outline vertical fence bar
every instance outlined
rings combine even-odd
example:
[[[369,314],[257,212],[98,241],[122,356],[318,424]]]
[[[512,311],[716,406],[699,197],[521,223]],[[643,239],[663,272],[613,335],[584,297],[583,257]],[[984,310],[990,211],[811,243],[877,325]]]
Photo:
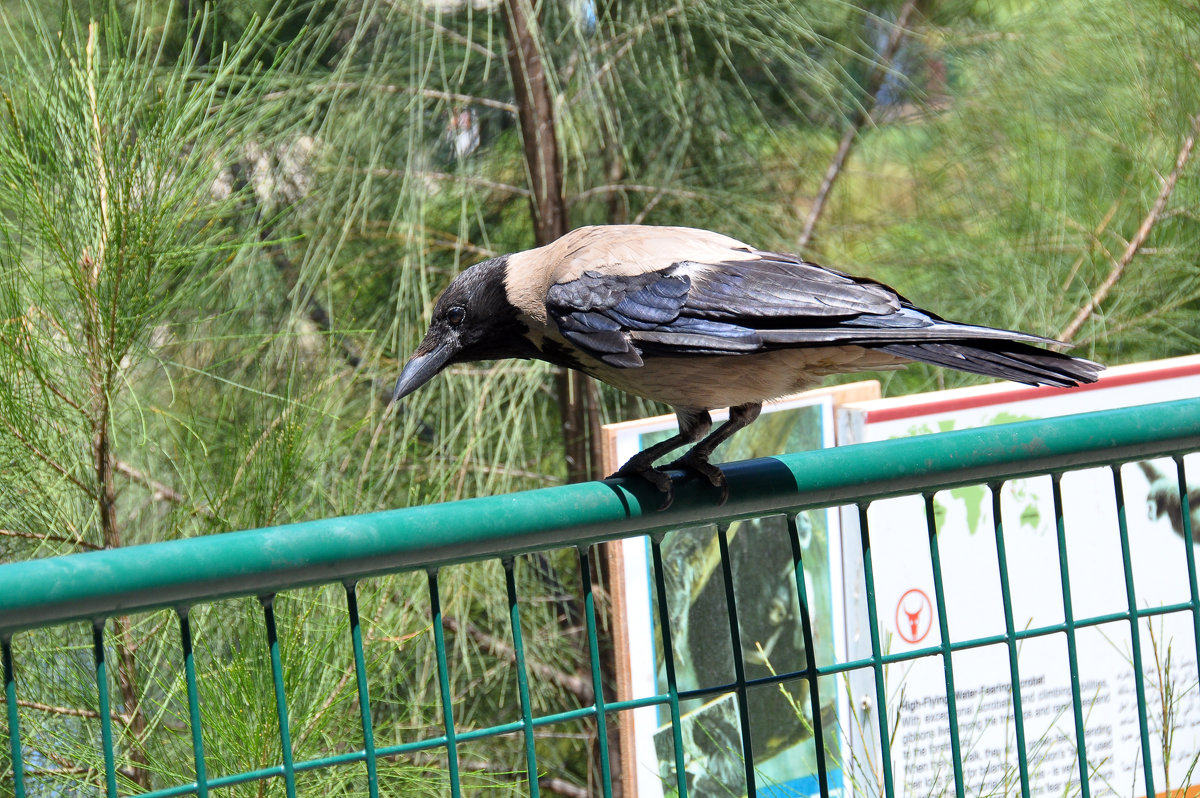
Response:
[[[593,594],[591,568],[588,548],[582,545],[578,550],[581,584],[584,592],[585,616],[587,628],[597,726],[597,741],[600,760],[603,795],[607,798],[612,798],[611,766],[609,759],[608,734],[602,672],[599,651],[599,646]]]
[[[529,782],[530,798],[539,798],[540,793],[535,740],[527,668],[524,648],[515,576],[515,558],[507,557],[503,560],[506,582],[506,588],[509,605],[510,623],[513,640],[519,700],[523,729],[527,776]]]
[[[663,656],[667,680],[668,694],[672,728],[672,736],[676,774],[676,786],[679,798],[687,798],[688,795],[677,681],[676,676],[672,633],[661,551],[661,535],[651,536],[651,544],[660,629],[664,651]]]
[[[872,666],[875,684],[877,715],[884,794],[886,798],[894,798],[895,791],[887,713],[886,685],[884,677],[881,646],[868,518],[868,504],[859,504],[858,508],[860,531],[860,544],[863,563],[865,588],[872,655]]]
[[[1012,606],[1012,597],[1004,534],[1001,500],[1002,483],[990,483],[993,521],[997,553],[1003,610],[1005,621],[1005,634],[1012,690],[1013,717],[1017,751],[1020,784],[1022,798],[1030,798],[1030,785],[1018,659],[1018,648]]]
[[[451,781],[451,795],[455,798],[459,798],[461,790],[456,734],[450,685],[439,590],[437,569],[431,568],[427,572],[439,681],[443,712],[443,724],[446,741],[448,769]]]
[[[1195,532],[1192,525],[1190,500],[1183,455],[1177,455],[1174,459],[1177,472],[1177,483],[1181,504],[1181,516],[1184,545],[1188,574],[1194,639],[1197,667],[1200,668],[1200,581],[1197,576],[1197,567],[1193,543]]]
[[[935,602],[938,615],[947,702],[948,722],[955,783],[956,798],[964,798],[965,793],[961,745],[958,724],[952,656],[939,547],[934,509],[934,494],[927,493],[923,495],[927,525],[927,536],[934,579]]]
[[[749,714],[748,695],[742,651],[739,619],[736,603],[731,561],[728,543],[728,524],[723,524],[718,527],[718,536],[726,596],[726,601],[735,675],[735,687],[738,701],[740,728],[742,739],[747,795],[756,795],[756,781],[754,769],[754,759]]]
[[[1145,778],[1144,793],[1151,796],[1155,794],[1154,787],[1153,764],[1150,754],[1150,739],[1147,720],[1147,709],[1139,623],[1127,523],[1125,499],[1120,465],[1112,465],[1111,469],[1113,476],[1115,498],[1129,614],[1132,661],[1135,680],[1135,691],[1138,707],[1144,777]]]
[[[197,682],[193,653],[193,643],[189,617],[189,608],[181,607],[176,609],[180,624],[181,644],[183,655],[188,702],[189,719],[193,749],[196,786],[196,794],[198,798],[207,798],[208,790]]]
[[[1090,798],[1090,789],[1085,741],[1084,719],[1080,692],[1079,663],[1076,642],[1076,628],[1074,620],[1065,534],[1065,521],[1061,488],[1061,475],[1056,473],[1051,476],[1060,568],[1060,579],[1063,598],[1064,621],[1067,644],[1076,739],[1080,778],[1081,798]]]
[[[110,798],[117,798],[117,788],[115,766],[115,756],[112,730],[110,698],[104,644],[104,633],[105,619],[100,619],[93,622],[93,649],[98,695],[98,710],[101,727],[101,739],[104,760],[106,795]]]
[[[288,798],[296,798],[295,775],[289,720],[274,608],[274,594],[258,597],[263,607],[274,688],[277,718],[278,722],[286,792]]]
[[[20,727],[11,644],[11,639],[5,636],[0,638],[0,655],[3,661],[3,670],[11,762],[14,779],[14,798],[24,798],[24,767],[22,746],[20,740]]]
[[[796,583],[806,660],[804,670],[809,686],[809,693],[819,788],[822,796],[829,795],[828,773],[820,697],[819,684],[814,638],[811,621],[811,610],[807,593],[802,550],[800,543],[797,521],[797,515],[793,513],[787,516],[787,521],[793,561],[793,570]]]
[[[356,684],[360,715],[360,721],[363,735],[364,755],[368,778],[368,790],[369,798],[378,798],[378,780],[371,710],[358,604],[356,590],[356,582],[349,581],[344,584],[347,598],[347,607],[351,636],[356,676]]]

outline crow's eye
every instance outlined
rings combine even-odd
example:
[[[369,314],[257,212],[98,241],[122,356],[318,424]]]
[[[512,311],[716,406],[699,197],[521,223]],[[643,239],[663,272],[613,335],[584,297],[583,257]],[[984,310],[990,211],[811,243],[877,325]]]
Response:
[[[466,309],[460,306],[455,306],[448,309],[446,316],[448,323],[454,326],[458,326],[464,321],[466,314]]]

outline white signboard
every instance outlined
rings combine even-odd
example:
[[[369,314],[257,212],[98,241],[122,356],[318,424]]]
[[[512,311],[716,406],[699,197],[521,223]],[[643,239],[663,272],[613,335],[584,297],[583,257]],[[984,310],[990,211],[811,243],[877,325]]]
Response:
[[[1073,632],[1091,795],[1145,796],[1131,627],[1119,614],[1129,610],[1112,469],[1067,473],[1061,480],[1070,610],[1075,621],[1101,618]],[[1077,791],[1079,768],[1064,597],[1051,478],[1047,477],[1006,482],[1000,498],[1014,626],[1018,631],[1055,630],[1020,641],[1018,663],[1029,781],[1034,796],[1059,796]],[[1109,370],[1098,384],[1070,391],[998,385],[844,406],[839,412],[839,442],[871,441],[1200,396],[1200,358],[1192,357]],[[1138,627],[1156,793],[1200,785],[1200,693],[1191,613],[1173,610],[1139,620]],[[873,503],[868,518],[880,632],[886,654],[941,646],[924,499],[909,497]],[[941,492],[933,499],[950,640],[954,642],[1004,636],[1005,624],[991,493],[984,485]],[[1020,790],[1008,647],[999,642],[955,652],[952,662],[966,794],[1012,794]],[[940,655],[886,666],[885,674],[894,774],[898,795],[942,795],[954,790],[945,675]],[[1121,470],[1136,607],[1169,608],[1191,601],[1185,547],[1179,515],[1174,463],[1170,460],[1126,465]],[[843,513],[848,649],[850,658],[871,656],[856,509]],[[863,738],[852,742],[862,774],[878,773],[874,684],[869,673],[857,672],[850,681]],[[1200,483],[1200,460],[1187,459],[1191,481]]]

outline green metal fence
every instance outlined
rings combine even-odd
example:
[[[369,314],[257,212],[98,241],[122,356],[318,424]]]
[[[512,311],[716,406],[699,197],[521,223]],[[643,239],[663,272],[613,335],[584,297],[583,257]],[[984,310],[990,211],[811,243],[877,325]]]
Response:
[[[729,501],[715,508],[711,491],[692,482],[681,484],[673,507],[660,513],[661,497],[644,484],[600,482],[19,563],[0,566],[0,622],[9,746],[15,767],[5,776],[17,797],[34,793],[25,773],[35,768],[39,741],[23,738],[18,704],[23,690],[18,670],[33,630],[67,623],[91,626],[103,756],[103,793],[119,795],[105,638],[116,616],[169,608],[177,614],[178,636],[178,665],[185,672],[195,777],[147,794],[208,796],[220,788],[252,782],[282,784],[287,796],[297,795],[297,774],[323,768],[361,768],[369,795],[377,795],[376,763],[430,749],[444,749],[452,795],[461,794],[459,747],[483,737],[516,734],[524,740],[528,793],[539,795],[536,738],[546,729],[587,718],[599,726],[602,794],[613,792],[606,728],[620,711],[658,706],[673,720],[675,780],[665,791],[688,794],[680,726],[681,701],[730,693],[739,701],[745,786],[754,795],[758,783],[746,704],[747,689],[801,679],[807,684],[813,718],[820,717],[822,676],[865,673],[874,682],[878,706],[876,743],[883,795],[904,794],[893,778],[892,722],[884,689],[884,667],[921,658],[938,659],[944,672],[955,794],[966,794],[954,674],[955,658],[974,648],[1003,645],[1008,653],[1021,795],[1032,792],[1022,718],[1019,646],[1047,635],[1065,637],[1071,671],[1078,791],[1090,796],[1085,697],[1080,693],[1075,635],[1097,624],[1128,623],[1135,673],[1142,674],[1138,629],[1144,617],[1189,613],[1200,660],[1200,601],[1193,545],[1185,545],[1190,600],[1147,610],[1137,606],[1119,464],[1149,458],[1174,457],[1186,539],[1192,536],[1183,454],[1200,450],[1200,399],[881,442],[727,465]],[[861,547],[871,631],[871,657],[827,664],[794,661],[769,678],[747,679],[740,665],[731,684],[681,691],[671,650],[660,541],[672,529],[781,514],[788,517],[801,621],[811,647],[812,630],[795,519],[801,509],[857,505],[862,522]],[[537,713],[531,705],[514,562],[516,556],[560,547],[577,548],[592,678],[599,685],[601,668],[588,548],[601,542],[649,534],[666,660],[666,691],[613,703],[597,688],[593,704],[565,712]],[[899,654],[885,652],[875,600],[871,538],[866,509],[873,500],[902,495],[924,495],[928,510],[935,491],[962,485],[987,485],[992,493],[1006,632],[979,638],[951,638],[933,512],[927,514],[940,644]],[[248,596],[259,597],[274,698],[278,760],[273,767],[215,777],[208,773],[189,610],[196,605]],[[371,692],[364,661],[356,585],[380,575],[405,570],[426,571],[436,647],[444,729],[438,737],[378,745],[372,730]],[[301,761],[294,758],[283,673],[285,656],[304,657],[304,651],[282,652],[276,630],[276,595],[302,586],[345,585],[345,643],[353,652],[362,735],[349,750]],[[438,583],[439,568],[492,557],[504,561],[521,718],[487,728],[464,730],[456,726],[448,679]],[[1112,466],[1124,567],[1128,610],[1095,618],[1073,616],[1059,474],[1096,466]],[[1065,621],[1041,628],[1014,628],[1004,528],[997,487],[1012,478],[1048,474],[1053,476]],[[1146,691],[1137,679],[1145,794],[1155,795]],[[827,746],[816,722],[817,779],[823,795],[831,792]],[[728,603],[732,641],[711,641],[741,651],[732,591]],[[718,533],[727,569],[728,540]]]

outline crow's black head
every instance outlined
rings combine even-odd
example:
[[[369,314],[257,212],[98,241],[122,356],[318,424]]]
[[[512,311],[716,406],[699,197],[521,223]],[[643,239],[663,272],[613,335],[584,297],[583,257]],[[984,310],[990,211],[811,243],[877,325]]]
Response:
[[[458,275],[436,301],[427,333],[402,371],[393,394],[393,402],[416,390],[447,366],[456,363],[515,357],[529,357],[531,353],[525,326],[519,319],[519,312],[508,300],[505,290],[507,255],[475,265]]]

